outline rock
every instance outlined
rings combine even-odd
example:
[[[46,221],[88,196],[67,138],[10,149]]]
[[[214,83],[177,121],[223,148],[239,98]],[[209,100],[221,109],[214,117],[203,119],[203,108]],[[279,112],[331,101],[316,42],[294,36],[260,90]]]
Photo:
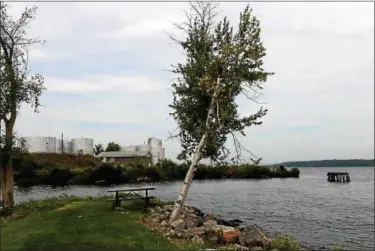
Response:
[[[192,228],[188,230],[188,233],[193,234],[191,235],[204,236],[206,232],[206,229],[203,227],[195,227],[197,228]]]
[[[259,246],[263,248],[271,241],[271,239],[260,227],[255,224],[251,224],[253,225],[246,226],[239,237],[239,243],[244,246]]]
[[[203,225],[203,221],[202,218],[199,217],[195,215],[188,215],[184,220],[186,227],[187,228],[192,228],[199,227]]]
[[[164,205],[164,210],[167,211],[168,211],[172,212],[174,208],[174,205],[166,205],[165,207]]]
[[[177,233],[173,230],[171,230],[165,234],[165,236],[170,237],[174,237],[176,234]]]
[[[210,213],[206,214],[205,214],[203,218],[204,223],[205,222],[211,220],[212,221],[216,221],[217,218],[212,214],[208,214]]]
[[[167,222],[166,221],[162,221],[160,224],[162,228],[163,227],[167,226]]]
[[[193,206],[190,207],[194,210],[194,214],[196,214],[198,216],[203,217],[204,215],[204,213],[199,209]]]
[[[117,211],[125,211],[125,209],[121,207],[115,207],[114,210]]]
[[[169,225],[175,229],[180,231],[184,229],[185,229],[185,222],[181,219],[179,219],[174,221]]]
[[[237,241],[238,237],[242,234],[241,233],[238,229],[234,229],[230,231],[224,231],[223,229],[223,239],[227,242],[233,243]]]
[[[232,227],[236,227],[241,226],[239,225],[243,223],[243,221],[238,219],[229,220],[229,221],[222,219],[217,219],[217,223],[220,225],[230,226]]]
[[[239,245],[240,244],[234,244],[234,248],[237,250],[243,251],[247,251],[250,249],[248,247]]]
[[[263,248],[259,246],[254,246],[256,247],[252,247],[251,250],[252,251],[262,251],[263,249]]]
[[[152,217],[152,222],[154,223],[158,223],[162,220],[158,217],[154,217],[153,219]]]
[[[211,234],[207,236],[207,241],[210,243],[214,245],[218,244],[219,239],[216,235],[212,234]]]
[[[192,243],[200,245],[203,245],[204,244],[204,240],[197,235],[194,235],[194,236],[191,241],[192,241]]]
[[[154,209],[154,211],[158,213],[162,213],[163,211],[163,209],[159,206],[155,206]]]
[[[209,221],[205,221],[203,224],[204,226],[209,227],[217,226],[217,222],[214,220],[207,220]]]

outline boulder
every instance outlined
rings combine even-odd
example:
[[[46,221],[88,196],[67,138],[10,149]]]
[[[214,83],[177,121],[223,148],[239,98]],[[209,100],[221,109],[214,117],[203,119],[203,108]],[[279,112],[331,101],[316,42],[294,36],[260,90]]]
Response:
[[[217,226],[217,222],[214,220],[209,220],[207,221],[206,221],[202,224],[206,227],[212,227]]]
[[[250,250],[249,249],[248,247],[239,245],[240,244],[234,244],[234,246],[235,250],[246,251]]]
[[[197,235],[193,235],[195,236],[191,239],[192,243],[200,245],[203,245],[204,244],[204,240],[200,237]]]
[[[180,231],[184,229],[185,227],[185,222],[181,219],[179,219],[174,221],[169,225],[173,228]]]
[[[165,205],[163,209],[166,211],[171,211],[169,212],[173,211],[174,207],[174,205],[166,205],[166,207]]]
[[[217,223],[220,225],[230,226],[232,227],[236,227],[241,226],[239,225],[243,223],[243,221],[238,219],[229,220],[229,221],[222,219],[217,219]]]
[[[184,221],[186,226],[186,228],[192,228],[199,227],[203,225],[203,221],[202,218],[199,217],[193,214],[194,215],[189,215],[185,217]]]
[[[207,241],[212,244],[214,245],[218,244],[219,240],[218,236],[217,236],[213,234],[209,234],[207,237]]]
[[[216,221],[217,217],[212,214],[207,213],[207,214],[204,215],[203,220],[205,222],[211,220],[212,221]]]
[[[161,220],[161,218],[157,216],[157,217],[152,218],[152,222],[155,223],[155,224],[160,222]]]
[[[204,236],[206,232],[206,229],[203,227],[195,227],[197,228],[192,228],[188,230],[188,233],[193,234],[191,235]]]
[[[160,224],[162,228],[163,227],[167,226],[167,222],[166,221],[162,221]]]
[[[255,224],[251,224],[251,225],[245,227],[245,229],[244,229],[239,237],[239,243],[243,246],[259,246],[263,248],[272,240],[271,237],[266,234],[260,227]]]
[[[203,217],[204,215],[204,213],[199,209],[193,206],[190,207],[194,210],[194,214],[196,214],[198,216]]]
[[[235,243],[238,239],[238,238],[241,234],[241,233],[238,229],[234,229],[229,231],[227,230],[223,230],[223,237],[224,241],[231,243]]]
[[[159,206],[155,206],[154,209],[154,211],[158,213],[162,213],[163,211],[163,209]]]
[[[252,251],[262,251],[263,249],[263,248],[259,246],[254,246],[256,247],[252,247],[251,250]]]

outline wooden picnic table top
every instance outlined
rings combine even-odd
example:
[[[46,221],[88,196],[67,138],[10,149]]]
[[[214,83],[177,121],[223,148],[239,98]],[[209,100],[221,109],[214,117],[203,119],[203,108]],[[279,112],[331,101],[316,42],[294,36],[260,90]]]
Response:
[[[130,192],[131,191],[144,191],[151,190],[155,190],[155,188],[153,187],[144,187],[146,188],[141,188],[125,189],[117,189],[107,190],[107,192],[115,192],[126,191]]]

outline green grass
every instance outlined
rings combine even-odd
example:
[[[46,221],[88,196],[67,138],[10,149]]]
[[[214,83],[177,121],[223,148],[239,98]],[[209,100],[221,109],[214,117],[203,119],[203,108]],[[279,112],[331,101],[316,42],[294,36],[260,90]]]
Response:
[[[25,250],[68,251],[78,250],[97,251],[144,250],[161,250],[194,249],[196,247],[171,243],[165,238],[148,230],[145,226],[138,222],[141,217],[146,214],[141,208],[142,203],[132,203],[124,204],[125,211],[111,211],[111,202],[105,201],[104,198],[89,198],[81,199],[77,197],[70,197],[64,196],[57,198],[53,198],[40,201],[32,201],[24,203],[15,207],[13,216],[6,218],[1,218],[1,250]]]

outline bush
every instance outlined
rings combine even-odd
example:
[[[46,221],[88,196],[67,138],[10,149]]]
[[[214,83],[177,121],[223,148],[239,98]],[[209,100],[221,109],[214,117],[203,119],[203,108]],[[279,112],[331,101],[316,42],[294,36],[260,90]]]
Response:
[[[267,245],[267,249],[277,249],[281,251],[298,251],[302,248],[301,247],[294,237],[290,236],[285,234],[277,233],[274,237],[270,244]]]
[[[117,184],[133,182],[137,182],[137,179],[147,177],[152,181],[164,181],[183,180],[189,168],[189,162],[179,164],[167,159],[163,160],[154,166],[147,166],[140,162],[129,163],[125,165],[113,165],[109,163],[104,163],[95,167],[75,167],[66,164],[62,165],[57,165],[50,162],[44,162],[44,164],[40,164],[29,159],[24,159],[19,168],[15,169],[15,180],[18,185],[32,185],[43,184],[57,186],[61,186],[70,184],[83,185],[93,185],[100,181],[105,181],[100,183],[104,185]],[[290,171],[284,168],[276,167],[261,166],[252,164],[232,165],[210,165],[200,164],[194,178],[198,180],[207,179],[221,179],[225,178],[240,179],[253,179],[283,177],[299,177],[300,172],[298,168],[292,168]]]

